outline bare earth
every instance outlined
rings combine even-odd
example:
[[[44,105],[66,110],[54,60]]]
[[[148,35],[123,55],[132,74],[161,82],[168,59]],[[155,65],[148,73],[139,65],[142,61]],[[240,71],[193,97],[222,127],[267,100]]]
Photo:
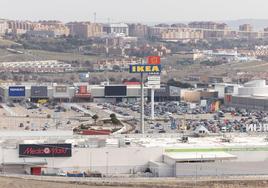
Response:
[[[0,177],[0,187],[3,188],[64,188],[108,188],[112,187],[125,188],[129,187],[142,188],[188,188],[192,187],[205,188],[256,188],[262,187],[263,188],[268,187],[268,182],[267,178],[262,179],[260,178],[242,178],[245,180],[237,180],[239,179],[231,180],[198,180],[197,182],[188,180],[189,181],[177,179],[168,179],[163,178],[159,179],[132,179],[130,182],[122,180],[123,181],[107,181],[99,179],[96,182],[93,180],[78,182],[70,181],[62,183],[64,182],[44,181],[27,179],[4,177]]]

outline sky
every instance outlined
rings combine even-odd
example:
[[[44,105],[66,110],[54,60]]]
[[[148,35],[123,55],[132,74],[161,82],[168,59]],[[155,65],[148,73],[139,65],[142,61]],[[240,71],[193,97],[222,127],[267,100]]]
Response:
[[[142,22],[146,23],[153,22],[176,22],[208,20],[212,21],[223,20],[250,19],[268,19],[268,13],[267,9],[268,5],[268,0],[0,0],[0,18],[19,20],[30,20],[34,21],[43,20],[60,20],[64,22],[75,21],[94,21],[94,11],[96,14],[97,22]]]

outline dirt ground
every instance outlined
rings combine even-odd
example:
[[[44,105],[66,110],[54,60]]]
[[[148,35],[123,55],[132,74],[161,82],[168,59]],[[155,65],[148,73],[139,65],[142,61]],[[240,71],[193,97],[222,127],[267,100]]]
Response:
[[[3,188],[61,188],[109,188],[113,187],[124,188],[130,187],[141,188],[192,188],[190,187],[197,188],[253,188],[257,188],[261,187],[263,188],[268,187],[268,180],[242,180],[244,181],[237,180],[207,181],[200,181],[196,182],[190,181],[184,182],[186,181],[172,180],[174,181],[166,180],[153,182],[155,180],[143,182],[138,181],[134,183],[136,181],[130,183],[124,182],[119,183],[119,182],[115,183],[103,182],[94,183],[94,181],[88,182],[78,183],[73,182],[69,183],[51,182],[48,181],[30,180],[14,178],[4,177],[0,177],[0,187]]]

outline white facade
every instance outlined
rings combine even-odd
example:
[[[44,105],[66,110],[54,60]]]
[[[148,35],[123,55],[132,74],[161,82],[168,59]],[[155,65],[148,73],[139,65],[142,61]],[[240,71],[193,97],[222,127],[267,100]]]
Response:
[[[265,80],[255,80],[244,84],[244,87],[242,87],[238,89],[238,96],[253,96],[264,97],[268,97],[268,84],[267,86]]]

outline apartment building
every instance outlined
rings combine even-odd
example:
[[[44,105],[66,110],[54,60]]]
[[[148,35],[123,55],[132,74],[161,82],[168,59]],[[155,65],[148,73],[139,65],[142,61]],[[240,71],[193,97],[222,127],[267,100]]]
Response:
[[[148,27],[147,25],[139,24],[130,24],[128,25],[129,27],[129,36],[143,38],[147,38],[148,36]]]
[[[0,20],[0,36],[4,35],[7,31],[8,29],[8,25],[6,20]]]
[[[102,35],[102,25],[97,23],[85,22],[71,22],[66,24],[70,31],[70,34],[74,36],[77,36],[83,38],[97,37]]]

